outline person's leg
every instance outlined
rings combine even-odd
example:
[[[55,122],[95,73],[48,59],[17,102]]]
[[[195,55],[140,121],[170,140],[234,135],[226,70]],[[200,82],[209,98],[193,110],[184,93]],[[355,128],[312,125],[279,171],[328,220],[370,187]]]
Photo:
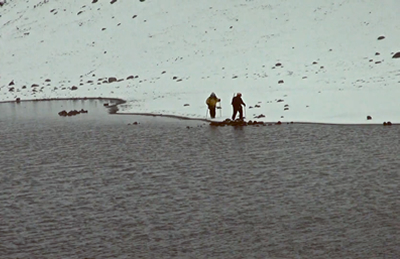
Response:
[[[237,110],[234,106],[233,108],[233,111],[232,120],[236,120],[235,119],[237,113]]]
[[[211,106],[210,109],[210,116],[211,118],[215,118],[216,112],[216,107],[215,106]]]
[[[241,106],[239,109],[239,116],[240,120],[243,120],[243,109]]]

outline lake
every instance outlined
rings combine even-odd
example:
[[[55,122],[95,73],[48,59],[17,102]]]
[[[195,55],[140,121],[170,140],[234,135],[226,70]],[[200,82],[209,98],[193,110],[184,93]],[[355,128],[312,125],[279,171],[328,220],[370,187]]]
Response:
[[[400,127],[286,124],[260,127],[211,127],[205,122],[156,117],[110,115],[104,107],[106,100],[60,101],[8,103],[0,104],[0,258],[331,258],[400,258],[400,147],[399,143]],[[59,110],[84,109],[89,113],[68,117],[58,117]]]

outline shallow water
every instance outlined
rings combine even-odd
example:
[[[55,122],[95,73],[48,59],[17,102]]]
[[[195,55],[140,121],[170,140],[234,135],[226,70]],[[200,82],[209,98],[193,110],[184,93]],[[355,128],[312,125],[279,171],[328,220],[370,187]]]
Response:
[[[108,115],[102,101],[66,101],[62,102],[13,103],[1,104],[0,126],[0,257],[41,258],[258,258],[400,258],[399,167],[400,147],[398,138],[400,127],[364,126],[289,125],[235,128],[231,127],[213,128],[202,122],[132,116]],[[61,109],[89,109],[89,113],[66,118],[56,115]],[[127,125],[137,121],[139,125]]]

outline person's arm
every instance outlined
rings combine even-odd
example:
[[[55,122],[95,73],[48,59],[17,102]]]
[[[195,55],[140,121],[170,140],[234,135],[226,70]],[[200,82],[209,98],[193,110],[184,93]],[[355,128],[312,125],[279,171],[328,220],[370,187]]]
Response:
[[[245,107],[246,105],[241,98],[241,102]]]

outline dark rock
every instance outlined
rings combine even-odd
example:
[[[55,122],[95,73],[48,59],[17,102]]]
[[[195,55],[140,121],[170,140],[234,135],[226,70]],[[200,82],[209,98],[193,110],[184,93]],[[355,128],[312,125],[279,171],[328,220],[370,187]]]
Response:
[[[277,125],[281,125],[282,124],[281,121],[279,121],[275,124]]]
[[[175,80],[179,77],[175,76],[172,76],[174,77],[171,79]]]
[[[25,84],[23,87],[22,85],[22,89],[26,89],[26,88]]]
[[[134,77],[135,76],[131,75],[127,77],[126,80],[134,79]]]
[[[233,121],[229,119],[225,119],[227,120],[220,122],[216,122],[214,121],[210,122],[210,126],[247,126],[252,125],[257,126],[261,125],[265,126],[266,124],[263,122],[251,121],[247,122],[243,120],[238,119]]]
[[[376,39],[381,40],[385,39],[385,36],[380,36]]]
[[[182,106],[191,106],[189,104],[185,104]]]
[[[76,110],[70,110],[72,111],[68,112],[69,115],[67,116],[74,116],[80,114],[80,112]]]
[[[276,63],[275,66],[278,66],[276,67],[283,65],[280,63]]]
[[[378,56],[381,54],[378,52],[376,52],[375,55]]]
[[[99,1],[97,0],[92,0],[92,3],[97,3]]]
[[[14,87],[10,87],[9,90],[10,92],[14,92],[15,88]]]
[[[76,86],[72,86],[71,89],[73,91],[78,89],[78,87]]]
[[[133,125],[138,125],[138,122],[134,122]]]
[[[253,117],[256,118],[262,118],[267,117],[265,115],[261,114],[260,115]]]
[[[137,16],[138,15],[133,15],[132,19],[136,18]]]
[[[394,54],[392,58],[400,58],[400,52],[398,52]]]
[[[280,99],[278,100],[276,101],[278,102],[283,102],[285,100]]]
[[[20,98],[16,98],[15,102],[16,100],[16,103],[20,103],[21,99]]]
[[[279,79],[278,84],[283,84],[284,82],[284,80],[280,80]]]
[[[117,81],[117,78],[113,77],[109,77],[108,79],[108,83],[111,83]]]
[[[261,106],[257,104],[258,105],[253,106],[256,108],[260,108]]]
[[[13,80],[7,85],[11,86],[14,85],[14,80]]]
[[[372,120],[372,117],[371,116],[367,116],[367,120]]]
[[[103,106],[109,106],[109,104],[108,103],[104,103]]]
[[[83,108],[78,112],[83,113],[88,113],[88,111],[83,109]]]
[[[64,110],[62,111],[61,111],[58,113],[60,117],[61,116],[65,116],[63,117],[67,116],[68,113]]]
[[[387,123],[388,126],[391,126],[392,124],[389,120]]]
[[[39,87],[39,85],[37,84],[32,84],[31,86],[32,88],[37,87]]]
[[[118,0],[111,0],[110,4],[112,4],[116,2]]]

